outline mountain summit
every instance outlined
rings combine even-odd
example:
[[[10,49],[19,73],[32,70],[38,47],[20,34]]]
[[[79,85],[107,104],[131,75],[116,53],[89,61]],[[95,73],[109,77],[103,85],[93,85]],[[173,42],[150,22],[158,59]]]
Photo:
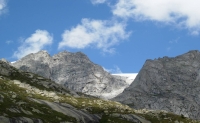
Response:
[[[137,109],[165,110],[171,112],[188,117],[195,119],[200,119],[200,51],[195,50],[173,58],[165,57],[153,60],[147,60],[134,81],[129,87],[125,89],[123,93],[122,93],[113,100],[118,101]]]
[[[91,96],[86,95],[82,93],[77,93],[70,90],[63,86],[43,77],[36,74],[22,71],[17,69],[12,66],[5,60],[0,60],[0,123],[164,123],[168,122],[177,123],[200,123],[200,122],[164,111],[142,110],[135,110],[126,105],[123,105],[117,102],[101,99]]]
[[[100,66],[91,62],[87,56],[81,52],[73,53],[65,51],[59,53],[51,57],[48,53],[47,51],[38,51],[40,52],[30,54],[26,56],[12,64],[15,67],[21,70],[38,74],[42,76],[50,79],[60,84],[64,85],[68,88],[75,91],[84,93],[90,95],[99,97],[109,99],[114,97],[123,91],[128,85],[125,80],[127,78],[118,76],[114,76],[107,72]]]

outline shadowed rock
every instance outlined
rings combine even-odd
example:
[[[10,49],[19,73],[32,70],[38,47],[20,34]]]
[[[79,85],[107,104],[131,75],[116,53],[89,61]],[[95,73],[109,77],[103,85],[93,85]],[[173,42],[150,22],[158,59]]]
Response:
[[[0,116],[0,123],[43,123],[42,120],[38,119],[33,119],[35,118],[31,119],[26,117],[17,117],[9,118],[4,116]]]
[[[125,91],[114,99],[115,101],[119,101],[132,107],[138,109],[147,109],[160,110],[164,110],[188,117],[195,119],[200,119],[200,51],[191,51],[187,53],[173,58],[165,57],[153,60],[147,60],[134,81],[129,87],[125,89]]]
[[[70,105],[68,104],[64,105],[66,104],[61,104],[53,102],[51,102],[43,100],[30,99],[30,100],[35,101],[38,103],[44,104],[49,106],[50,107],[54,110],[58,112],[60,112],[68,116],[70,116],[76,118],[77,121],[81,123],[90,123],[88,122],[95,123],[99,123],[99,121],[101,118],[101,116],[99,116],[92,114],[87,113],[89,112],[83,112],[85,111],[78,110]]]

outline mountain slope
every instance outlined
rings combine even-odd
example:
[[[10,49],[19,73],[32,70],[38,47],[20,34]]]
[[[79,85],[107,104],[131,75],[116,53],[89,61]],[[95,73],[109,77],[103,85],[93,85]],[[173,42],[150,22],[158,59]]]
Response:
[[[128,85],[125,81],[124,77],[117,76],[113,76],[109,73],[105,71],[102,67],[91,62],[86,55],[80,52],[75,53],[65,52],[67,51],[61,52],[51,57],[46,51],[41,51],[39,52],[34,54],[30,54],[21,59],[13,64],[13,66],[21,70],[38,74],[42,76],[50,79],[56,82],[65,86],[71,90],[81,92],[86,94],[109,99],[114,97],[119,93],[115,93],[112,95],[109,94],[113,92],[113,91],[123,89],[127,87]]]
[[[197,121],[186,118],[163,111],[135,110],[125,105],[119,104],[121,103],[96,98],[79,93],[71,92],[61,85],[57,84],[54,82],[32,73],[24,72],[16,69],[5,62],[0,61],[0,120],[1,123],[63,123],[161,123],[159,122],[166,123],[171,122],[176,123],[180,122],[187,123],[200,123]]]
[[[195,119],[200,119],[200,61],[200,51],[191,51],[189,52],[174,58],[165,57],[153,60],[147,60],[134,81],[129,87],[125,89],[123,93],[116,97],[114,100],[121,102],[130,106],[137,109],[165,110],[181,115]]]

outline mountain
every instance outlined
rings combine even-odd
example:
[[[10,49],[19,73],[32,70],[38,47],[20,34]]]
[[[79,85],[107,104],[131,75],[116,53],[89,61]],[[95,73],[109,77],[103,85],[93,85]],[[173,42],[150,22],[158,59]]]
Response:
[[[68,89],[64,86],[48,79],[33,73],[26,72],[17,69],[9,65],[9,63],[0,60],[0,123],[160,123],[160,122],[164,123],[170,121],[174,123],[200,123],[199,121],[192,120],[187,118],[164,111],[142,110],[135,110],[126,105],[121,104],[117,102],[106,100],[101,99],[83,94],[74,92]]]
[[[66,52],[68,51],[61,52],[51,57],[46,51],[40,51],[40,52],[33,54],[33,53],[28,55],[12,64],[15,67],[21,70],[34,73],[50,79],[58,83],[63,85],[69,89],[75,91],[98,97],[109,99],[114,97],[123,91],[124,89],[125,88],[129,86],[126,82],[126,77],[114,76],[107,72],[100,66],[90,61],[88,57],[84,54],[80,52],[74,53]]]
[[[147,60],[138,74],[134,82],[119,95],[115,98],[113,100],[121,102],[130,106],[136,109],[165,110],[180,115],[194,119],[200,119],[200,51],[194,50],[179,56],[171,58],[167,57],[160,58],[153,60]]]

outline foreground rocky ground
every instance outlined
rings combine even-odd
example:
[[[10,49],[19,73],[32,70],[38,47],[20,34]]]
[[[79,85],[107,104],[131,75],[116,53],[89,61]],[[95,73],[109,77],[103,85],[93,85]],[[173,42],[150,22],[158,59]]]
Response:
[[[3,123],[161,123],[200,123],[197,121],[193,120],[177,115],[164,111],[142,110],[135,110],[126,105],[117,102],[106,100],[104,100],[83,94],[74,92],[69,90],[65,87],[55,83],[55,82],[32,73],[24,72],[17,69],[2,61],[0,61],[0,113],[0,122]]]

